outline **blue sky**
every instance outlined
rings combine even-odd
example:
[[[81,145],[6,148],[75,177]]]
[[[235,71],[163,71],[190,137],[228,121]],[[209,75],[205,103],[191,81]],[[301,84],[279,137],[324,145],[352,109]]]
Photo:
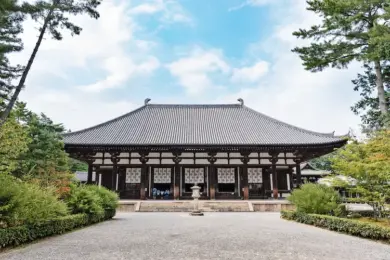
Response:
[[[298,57],[290,51],[293,47],[307,43],[296,39],[290,34],[299,28],[308,27],[318,22],[318,18],[306,11],[304,0],[112,0],[105,0],[99,9],[101,16],[97,21],[86,17],[76,17],[72,19],[83,28],[81,35],[73,37],[65,33],[64,41],[56,42],[47,37],[42,46],[21,97],[35,112],[42,112],[73,130],[82,129],[113,118],[141,106],[145,98],[150,97],[154,103],[237,103],[237,98],[243,98],[246,105],[268,115],[295,125],[315,131],[345,133],[351,128],[358,129],[359,119],[348,109],[358,98],[350,81],[360,69],[359,64],[352,64],[348,70],[327,70],[321,73],[311,73],[304,70]],[[15,62],[24,63],[32,49],[37,34],[32,21],[26,21],[24,36],[25,50],[13,57]]]

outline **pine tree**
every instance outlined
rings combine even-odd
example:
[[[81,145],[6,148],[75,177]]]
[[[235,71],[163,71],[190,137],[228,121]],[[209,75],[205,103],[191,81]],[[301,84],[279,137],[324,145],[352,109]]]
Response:
[[[355,114],[360,115],[363,124],[363,130],[368,133],[379,129],[389,124],[389,118],[390,112],[389,110],[386,116],[382,115],[382,114],[379,108],[379,98],[374,95],[376,88],[376,76],[373,67],[368,64],[365,64],[364,67],[365,70],[363,74],[358,74],[357,78],[352,81],[355,86],[354,90],[360,92],[361,99],[352,106],[351,109]],[[382,71],[384,86],[386,102],[390,104],[390,64],[384,63],[384,66],[382,66]]]
[[[310,46],[293,48],[293,52],[298,53],[303,62],[305,69],[315,72],[320,71],[328,67],[339,68],[345,68],[353,61],[368,63],[373,66],[376,77],[376,89],[378,94],[379,108],[381,114],[386,115],[389,105],[385,96],[384,79],[382,75],[384,62],[386,58],[384,51],[385,42],[383,38],[379,36],[381,32],[389,31],[389,26],[390,18],[389,11],[390,0],[309,0],[307,10],[314,12],[322,18],[321,25],[313,25],[309,30],[301,29],[292,34],[300,38],[313,40]]]
[[[69,17],[73,16],[86,14],[95,19],[99,18],[99,14],[96,9],[100,4],[102,0],[40,0],[33,4],[23,4],[23,10],[31,15],[32,19],[38,22],[42,25],[39,29],[39,35],[34,48],[15,88],[10,100],[7,105],[5,110],[0,114],[0,127],[3,125],[15,104],[20,93],[24,85],[35,58],[42,43],[44,36],[48,33],[56,40],[61,40],[63,37],[60,29],[66,29],[70,32],[72,36],[80,34],[82,28],[71,22]]]
[[[7,56],[9,53],[21,51],[23,46],[19,36],[22,31],[22,27],[21,24],[25,16],[18,5],[16,0],[3,0],[0,4],[0,111],[4,110],[10,98],[10,96],[15,86],[11,83],[19,77],[24,67],[17,65],[12,66]]]

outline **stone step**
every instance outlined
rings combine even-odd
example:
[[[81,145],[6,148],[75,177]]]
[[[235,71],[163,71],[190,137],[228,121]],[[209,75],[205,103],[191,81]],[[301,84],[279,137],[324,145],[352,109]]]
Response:
[[[146,201],[142,201],[140,204],[139,211],[142,212],[191,212],[194,207],[193,201],[183,201],[175,202],[177,201],[167,202],[155,202],[157,201],[150,202]],[[199,201],[199,209],[203,212],[247,212],[251,211],[248,202],[240,202],[242,201],[234,202],[228,202],[206,201]]]

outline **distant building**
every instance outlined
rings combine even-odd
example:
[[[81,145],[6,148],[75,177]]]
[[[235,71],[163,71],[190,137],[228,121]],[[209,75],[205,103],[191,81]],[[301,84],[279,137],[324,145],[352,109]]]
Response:
[[[76,179],[82,183],[87,183],[88,179],[88,172],[78,171],[76,171],[75,174]],[[92,174],[92,182],[95,182],[96,180],[96,175],[94,171]]]
[[[191,187],[196,183],[201,186],[202,199],[254,199],[287,196],[293,188],[293,169],[296,169],[296,181],[298,185],[302,182],[301,175],[301,163],[331,152],[336,148],[342,147],[347,141],[341,137],[302,129],[269,117],[245,106],[243,100],[239,98],[240,104],[197,105],[150,104],[147,98],[145,105],[131,112],[109,121],[80,131],[64,134],[65,149],[72,157],[87,162],[89,166],[86,182],[99,184],[118,192],[122,199],[152,199],[156,198],[191,199]],[[93,170],[97,172],[96,181],[93,176]]]
[[[301,169],[301,184],[306,183],[317,183],[319,179],[320,179],[331,174],[331,172],[329,171],[318,169],[308,162],[305,162],[300,165]],[[295,179],[296,174],[296,170],[294,170],[294,181],[296,178]]]

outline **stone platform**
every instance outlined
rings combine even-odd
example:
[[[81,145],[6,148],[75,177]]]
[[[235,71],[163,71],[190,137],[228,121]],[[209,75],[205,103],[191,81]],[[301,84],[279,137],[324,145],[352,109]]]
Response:
[[[293,210],[295,206],[286,200],[201,200],[199,203],[199,209],[203,212],[279,212],[282,210]],[[118,212],[191,212],[193,208],[193,200],[148,200],[144,201],[136,200],[120,200],[119,203]]]

